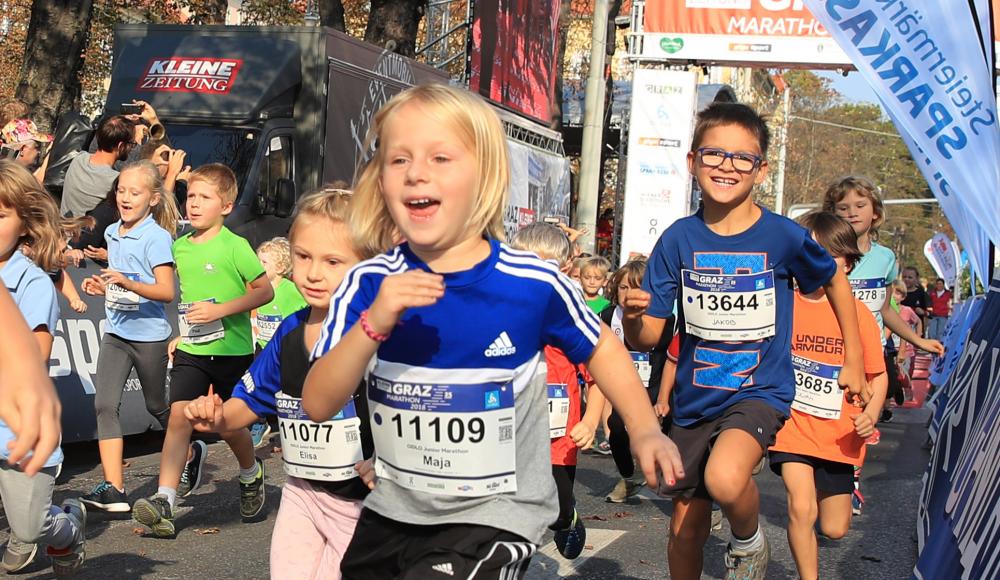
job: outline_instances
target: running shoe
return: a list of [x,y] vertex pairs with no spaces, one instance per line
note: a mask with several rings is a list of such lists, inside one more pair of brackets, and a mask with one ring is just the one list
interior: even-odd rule
[[133,519],[139,523],[149,528],[156,537],[166,538],[175,537],[176,531],[173,521],[174,517],[173,510],[166,495],[162,494],[156,494],[148,498],[144,498],[137,500],[132,510]]
[[271,428],[266,418],[253,424],[250,428],[250,430],[253,446],[256,450],[267,444],[271,432]]
[[582,552],[586,543],[586,529],[582,520],[574,508],[573,520],[567,529],[554,532],[554,542],[560,554],[565,558],[571,560],[577,558]]
[[757,465],[753,468],[752,473],[753,477],[759,474],[763,468],[766,456],[766,453],[764,457],[763,455]]
[[770,556],[770,547],[765,534],[762,530],[762,547],[754,552],[746,552],[735,550],[730,543],[727,547],[725,558],[725,564],[727,569],[726,580],[764,580]]
[[864,498],[859,489],[855,489],[852,494],[852,514],[855,515],[860,516],[862,512],[862,508],[865,502]]
[[892,421],[893,417],[893,412],[889,409],[884,409],[881,414],[878,422],[883,423],[888,423]]
[[202,481],[203,469],[207,456],[207,444],[200,440],[196,440],[191,443],[192,456],[185,466],[181,476],[178,492],[181,497],[187,497],[201,485]]
[[5,571],[9,573],[20,571],[30,564],[33,560],[38,548],[37,544],[30,544],[22,542],[11,535],[2,558],[2,566]]
[[85,557],[85,536],[87,515],[85,505],[76,499],[67,499],[61,505],[63,512],[74,524],[76,528],[76,536],[67,548],[58,549],[48,545],[46,552],[52,562],[53,572],[56,577],[67,577],[75,575],[83,564]]
[[880,441],[880,431],[878,428],[874,428],[873,433],[864,441],[868,445],[877,445]]
[[591,451],[603,455],[609,455],[613,452],[611,452],[610,444],[604,439],[599,438],[595,438],[594,442],[591,448]]
[[646,482],[642,476],[632,476],[634,477],[620,479],[612,491],[607,494],[605,498],[606,502],[619,504],[624,503],[630,498],[636,495],[641,491],[642,487]]
[[255,458],[258,468],[258,474],[252,482],[246,483],[239,480],[240,490],[240,510],[241,516],[244,522],[251,520],[260,514],[265,502],[264,469],[264,462],[259,458]]
[[82,503],[92,508],[114,513],[123,513],[131,510],[131,506],[125,493],[116,489],[109,481],[104,481],[93,488],[91,492],[79,498]]

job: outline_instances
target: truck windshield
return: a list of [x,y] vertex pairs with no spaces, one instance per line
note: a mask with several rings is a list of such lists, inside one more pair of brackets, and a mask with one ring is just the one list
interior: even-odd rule
[[181,149],[186,152],[185,164],[195,168],[208,163],[221,163],[231,168],[236,175],[241,189],[252,165],[259,135],[259,131],[251,129],[211,127],[191,125],[178,125],[168,123],[165,128],[172,147]]

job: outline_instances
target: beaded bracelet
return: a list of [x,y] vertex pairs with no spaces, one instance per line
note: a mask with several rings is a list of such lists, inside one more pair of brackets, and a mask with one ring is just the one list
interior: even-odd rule
[[388,340],[390,334],[381,334],[375,331],[371,326],[368,320],[368,310],[364,310],[361,314],[360,321],[361,326],[365,334],[371,339],[377,342],[384,342]]

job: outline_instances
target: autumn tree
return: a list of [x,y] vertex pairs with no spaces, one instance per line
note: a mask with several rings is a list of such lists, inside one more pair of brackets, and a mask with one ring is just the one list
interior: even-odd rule
[[427,0],[371,0],[364,40],[369,43],[388,48],[405,56],[413,57],[416,52],[416,42],[418,27],[427,4]]

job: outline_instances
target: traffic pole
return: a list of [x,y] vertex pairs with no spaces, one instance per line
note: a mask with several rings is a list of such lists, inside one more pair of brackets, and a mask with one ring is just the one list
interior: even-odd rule
[[604,75],[606,48],[608,32],[609,0],[595,0],[593,22],[590,64],[585,92],[584,121],[580,161],[579,195],[575,213],[574,228],[579,230],[586,227],[586,233],[577,239],[583,252],[594,254],[597,215],[602,175],[602,151],[605,98],[605,80]]

